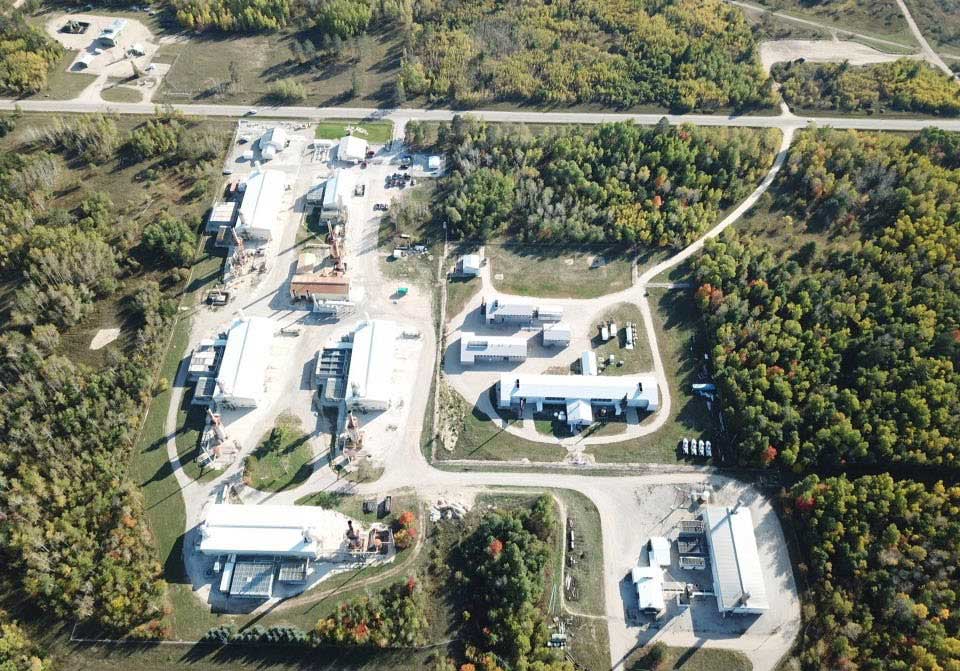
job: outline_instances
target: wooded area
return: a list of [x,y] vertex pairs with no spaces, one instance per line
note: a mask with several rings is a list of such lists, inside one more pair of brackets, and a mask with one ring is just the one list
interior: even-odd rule
[[900,59],[895,62],[853,67],[849,63],[835,64],[819,64],[800,62],[776,63],[771,70],[774,77],[781,84],[781,92],[786,102],[796,110],[859,112],[877,113],[884,110],[956,116],[960,111],[960,83],[921,60]]
[[[85,621],[108,633],[152,638],[161,635],[164,585],[138,487],[126,475],[129,452],[146,404],[157,389],[153,374],[175,314],[174,294],[187,272],[175,266],[192,261],[196,244],[195,221],[177,223],[176,255],[151,253],[166,249],[170,239],[148,235],[151,226],[166,230],[163,218],[141,230],[137,220],[121,216],[108,195],[76,184],[74,170],[109,160],[115,172],[137,159],[132,137],[125,137],[114,117],[96,115],[59,118],[41,127],[30,125],[26,142],[0,156],[0,263],[7,288],[14,296],[0,323],[0,380],[5,392],[0,399],[0,505],[6,514],[0,522],[0,552],[10,577],[41,611],[63,619]],[[61,333],[85,319],[98,301],[119,300],[123,313],[124,345],[107,349],[105,366],[94,369],[61,352]],[[145,175],[167,170],[199,171],[203,158],[190,162],[171,152],[144,170]],[[187,129],[187,124],[168,114],[155,123]],[[60,198],[75,191],[76,207],[61,207]],[[123,286],[137,288],[120,300],[114,296]],[[171,211],[165,220],[177,221]]]
[[386,0],[324,0],[299,4],[291,0],[172,0],[179,22],[187,28],[231,32],[270,31],[292,26],[302,33],[295,52],[300,63],[339,54],[345,41],[377,28],[400,33],[403,55],[395,96],[397,104],[419,95],[429,100],[475,104],[497,100],[559,104],[596,103],[620,107],[655,105],[677,110],[768,107],[773,101],[769,80],[760,67],[755,39],[740,10],[718,1],[678,0],[502,3],[491,0]]
[[799,567],[812,589],[804,609],[808,626],[804,630],[800,660],[804,669],[885,669],[892,671],[915,669],[957,669],[960,656],[960,615],[955,598],[960,587],[960,488],[939,483],[927,485],[909,480],[895,480],[889,475],[867,476],[852,480],[842,477],[822,479],[813,474],[791,489],[785,504],[798,523],[800,538],[810,562]]
[[929,129],[912,139],[896,135],[817,130],[805,131],[796,138],[786,166],[779,179],[782,226],[801,227],[843,240],[845,244],[806,244],[783,260],[763,243],[729,234],[707,244],[706,253],[696,266],[699,303],[705,314],[713,368],[728,429],[742,463],[779,464],[801,471],[817,466],[914,464],[956,469],[960,444],[960,376],[955,366],[960,356],[960,231],[956,225],[960,188],[960,143],[955,135]]
[[0,7],[0,93],[18,95],[39,91],[46,87],[48,71],[63,54],[63,48],[56,42],[47,37],[42,30],[28,24],[21,13],[13,9]]
[[[706,128],[668,125],[665,120],[653,128],[623,123],[561,129],[535,136],[521,127],[503,127],[457,116],[449,126],[440,126],[440,144],[448,150],[449,173],[440,181],[435,217],[437,225],[448,222],[450,235],[474,240],[504,235],[523,241],[544,243],[581,242],[680,248],[690,243],[717,221],[719,212],[746,197],[768,168],[778,145],[777,131],[730,128]],[[408,134],[415,136],[418,129],[408,127]]]

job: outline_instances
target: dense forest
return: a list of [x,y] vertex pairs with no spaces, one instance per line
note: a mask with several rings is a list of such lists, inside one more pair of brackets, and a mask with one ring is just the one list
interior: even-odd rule
[[798,523],[800,539],[810,560],[800,568],[811,588],[810,601],[804,605],[807,624],[803,634],[801,658],[802,668],[814,671],[822,669],[953,670],[960,668],[960,613],[956,607],[960,581],[960,488],[940,484],[926,485],[908,480],[895,480],[889,475],[867,476],[852,480],[842,477],[822,479],[813,474],[792,488],[785,504]]
[[540,604],[544,594],[545,574],[556,542],[557,526],[557,511],[552,498],[542,495],[531,508],[510,508],[485,514],[478,527],[460,544],[450,562],[457,567],[453,589],[459,591],[458,602],[466,605],[461,618],[469,663],[480,668],[537,669],[541,671],[573,671],[572,663],[563,660],[556,651],[546,646],[550,631]]
[[338,48],[342,41],[378,28],[401,35],[403,58],[397,90],[398,103],[415,96],[473,105],[496,100],[555,104],[595,103],[614,106],[658,105],[678,110],[767,107],[773,102],[770,81],[760,67],[755,38],[741,11],[718,0],[628,0],[548,3],[537,0],[509,3],[490,0],[317,0],[299,3],[292,0],[172,0],[178,21],[188,29],[245,32],[276,30],[292,24],[303,33],[308,59]]
[[[107,194],[85,190],[68,176],[68,166],[134,160],[133,138],[124,136],[113,117],[95,115],[58,119],[31,134],[19,150],[0,153],[0,263],[7,290],[13,289],[0,333],[0,479],[0,555],[17,587],[45,612],[64,619],[88,621],[108,632],[144,637],[159,636],[164,588],[139,489],[126,475],[129,452],[145,406],[155,392],[154,370],[176,311],[170,292],[185,274],[169,255],[153,253],[164,244],[142,238],[136,222],[120,216]],[[76,361],[60,348],[62,332],[85,318],[95,303],[116,294],[124,286],[137,288],[121,300],[129,344],[108,350],[106,365],[95,369]],[[60,207],[56,194],[80,188],[76,207]],[[169,115],[155,122],[167,128],[182,123]],[[182,238],[173,247],[182,254]],[[175,261],[188,263],[192,253]],[[193,245],[196,233],[188,230]]]
[[798,110],[857,112],[877,112],[887,109],[904,112],[950,115],[960,114],[960,85],[952,78],[922,61],[902,59],[893,62],[854,67],[848,64],[817,64],[798,61],[775,64],[772,69],[773,76],[781,85],[781,93],[788,104]]
[[731,234],[709,243],[695,270],[698,300],[705,313],[712,363],[731,440],[744,462],[780,464],[800,470],[816,466],[916,464],[956,469],[960,452],[960,291],[960,143],[957,136],[930,129],[913,138],[820,129],[800,133],[779,179],[780,205],[786,213],[778,225],[820,235],[784,258],[764,243]]
[[[719,212],[749,194],[768,168],[778,145],[777,131],[668,125],[665,121],[652,128],[623,123],[564,129],[535,137],[521,128],[504,128],[458,116],[449,127],[441,126],[439,143],[448,149],[450,173],[439,184],[440,196],[435,217],[448,223],[452,235],[472,239],[503,235],[534,242],[599,242],[652,247],[683,247],[717,221]],[[419,128],[409,125],[408,133],[416,143]]]
[[8,94],[19,95],[38,91],[46,87],[48,71],[63,54],[63,49],[57,42],[47,37],[41,29],[28,25],[20,12],[0,6],[0,94]]

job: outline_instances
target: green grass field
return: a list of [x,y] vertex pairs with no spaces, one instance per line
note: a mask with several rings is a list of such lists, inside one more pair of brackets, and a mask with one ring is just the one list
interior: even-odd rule
[[103,100],[110,102],[125,103],[137,103],[142,101],[143,97],[142,91],[136,88],[128,86],[113,86],[102,90],[100,95]]
[[382,121],[366,122],[354,120],[345,120],[331,119],[320,121],[315,128],[315,135],[316,139],[337,140],[347,134],[347,127],[364,129],[366,133],[354,133],[366,140],[371,144],[384,144],[393,138],[393,121]]
[[291,489],[305,482],[313,471],[314,454],[308,435],[302,431],[300,419],[289,415],[278,416],[275,427],[265,435],[254,452],[247,457],[245,464],[245,480],[249,482],[250,486],[260,491],[275,492]]
[[584,247],[507,244],[488,244],[484,247],[495,288],[499,291],[510,294],[544,297],[592,298],[630,288],[632,282],[630,257],[621,249],[599,248],[593,251],[584,251]]
[[[618,303],[599,317],[599,322],[616,322],[618,333],[604,344],[597,328],[593,333],[591,344],[599,362],[605,362],[611,354],[619,361],[623,362],[622,366],[608,365],[602,370],[602,375],[624,375],[652,371],[653,361],[649,349],[648,339],[643,326],[642,316],[638,307],[631,303]],[[633,338],[633,350],[626,349],[626,322],[632,322],[635,326]]]
[[627,658],[624,664],[625,671],[657,671],[669,669],[676,671],[751,671],[753,667],[749,660],[741,653],[734,651],[703,647],[686,649],[682,648],[664,647],[660,661],[654,662],[655,653],[651,655],[651,647],[646,647],[637,651]]
[[465,413],[458,439],[453,449],[437,448],[436,453],[437,460],[460,459],[491,460],[515,460],[528,459],[534,462],[554,462],[562,460],[567,454],[564,448],[555,444],[531,442],[500,429],[474,408]]
[[41,91],[25,97],[25,99],[41,99],[68,100],[76,97],[97,78],[96,75],[79,72],[68,71],[69,67],[77,56],[78,50],[66,50],[64,54],[48,73],[48,80],[47,87]]
[[705,401],[691,394],[690,384],[697,381],[694,368],[695,362],[702,360],[702,356],[692,352],[690,348],[698,343],[699,318],[690,291],[651,289],[649,293],[660,348],[672,398],[671,415],[665,426],[654,434],[622,442],[589,447],[586,451],[600,462],[676,463],[677,459],[677,445],[683,436],[710,439],[717,446],[717,431],[713,417],[707,410]]
[[481,287],[481,282],[479,278],[473,277],[468,278],[459,276],[448,278],[446,290],[446,315],[448,320],[460,314],[469,302],[479,291]]
[[[832,28],[851,31],[895,42],[912,47],[916,46],[907,24],[894,0],[848,0],[844,2],[836,2],[812,3],[805,0],[751,0],[750,4],[816,22],[828,30]],[[881,48],[876,43],[870,43],[875,48]]]

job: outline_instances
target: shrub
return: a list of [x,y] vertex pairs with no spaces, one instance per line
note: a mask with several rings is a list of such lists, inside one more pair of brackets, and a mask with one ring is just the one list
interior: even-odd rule
[[267,96],[269,100],[279,104],[290,104],[303,101],[306,97],[306,90],[302,84],[290,79],[283,79],[274,83],[270,88]]

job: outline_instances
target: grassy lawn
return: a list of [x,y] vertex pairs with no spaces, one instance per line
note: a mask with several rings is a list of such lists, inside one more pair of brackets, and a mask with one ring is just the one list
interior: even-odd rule
[[114,86],[101,90],[100,94],[102,99],[109,102],[126,103],[137,103],[142,101],[143,97],[143,92],[138,88],[126,86]]
[[481,287],[481,282],[479,278],[475,277],[452,276],[447,279],[446,296],[446,316],[448,320],[460,314],[473,297],[478,293]]
[[[652,371],[653,361],[649,349],[647,336],[644,330],[642,316],[638,307],[630,303],[619,303],[600,316],[599,322],[615,322],[617,326],[617,333],[604,344],[597,328],[590,342],[600,365],[608,360],[609,355],[614,355],[615,359],[624,362],[622,366],[608,365],[600,373],[604,375],[624,375]],[[633,350],[626,349],[626,322],[634,323]]]
[[448,413],[456,419],[447,421],[458,422],[456,442],[452,450],[442,446],[435,451],[436,460],[463,459],[492,460],[515,460],[528,459],[535,462],[554,462],[562,460],[567,454],[565,449],[559,445],[528,441],[499,428],[476,409],[467,407],[467,402],[455,392],[451,390],[442,396],[441,402],[444,406],[440,413]]
[[[382,218],[378,234],[378,242],[382,273],[385,278],[403,285],[416,285],[434,290],[437,284],[438,257],[442,252],[442,241],[436,239],[435,232],[430,228],[431,216],[430,208],[436,184],[433,179],[423,179],[415,187],[406,189],[392,200],[390,213]],[[392,256],[393,248],[420,243],[427,247],[427,253],[406,255],[398,259]]]
[[366,131],[366,133],[354,133],[367,140],[371,144],[384,144],[393,138],[393,121],[382,121],[364,122],[356,120],[344,120],[332,119],[320,121],[315,128],[315,135],[316,139],[337,140],[347,134],[346,128],[359,128]]
[[275,492],[293,488],[305,482],[313,471],[311,463],[315,457],[307,434],[302,431],[300,419],[289,415],[278,416],[275,426],[262,440],[255,451],[246,459],[244,477],[251,487],[261,491]]
[[654,645],[637,650],[624,663],[624,671],[656,671],[668,669],[679,671],[751,671],[753,667],[748,658],[741,653],[735,651],[703,647],[690,649],[667,647],[660,647],[662,657],[656,662],[656,653],[652,652]]
[[649,293],[654,320],[672,398],[671,415],[665,426],[659,431],[647,436],[616,443],[588,447],[587,452],[595,456],[597,462],[675,463],[677,459],[677,445],[683,436],[711,439],[716,450],[719,441],[714,416],[709,413],[704,400],[692,394],[690,384],[699,381],[696,368],[702,360],[698,331],[700,327],[699,317],[690,292],[678,290],[650,289]]
[[68,68],[76,57],[78,50],[66,50],[64,54],[48,73],[48,84],[45,89],[37,93],[24,97],[24,99],[43,99],[66,100],[75,98],[96,79],[96,75],[79,72],[68,71]]
[[894,0],[850,0],[839,3],[811,3],[804,0],[763,0],[750,3],[776,11],[815,21],[829,28],[844,29],[908,45],[915,46],[914,41],[904,18]]
[[[299,63],[293,59],[291,48],[294,42],[309,39],[318,46],[321,37],[312,31],[301,33],[285,30],[247,36],[225,36],[214,34],[192,35],[187,39],[163,44],[158,53],[161,61],[173,63],[156,96],[157,102],[184,103],[194,101],[240,104],[263,101],[275,80],[288,79],[301,83],[308,94],[304,105],[378,107],[392,99],[401,54],[399,33],[387,31],[362,37],[356,42],[347,41],[339,59],[322,59],[314,66]],[[239,70],[238,86],[229,87],[231,62]],[[353,98],[352,91],[355,71],[360,83],[360,95]]]
[[583,246],[577,247],[509,244],[487,244],[485,250],[496,290],[509,294],[545,297],[591,298],[627,289],[631,286],[631,259],[622,249],[599,248],[594,251],[585,251]]

